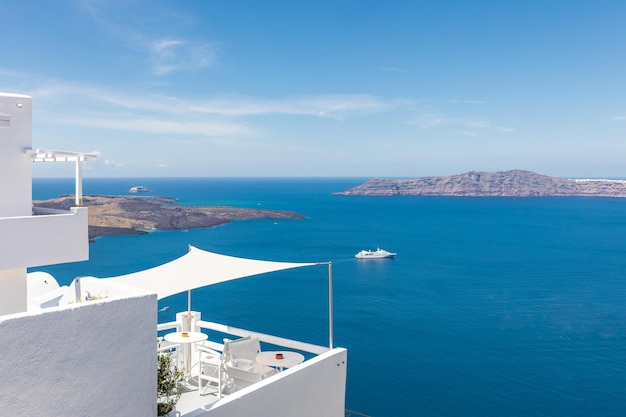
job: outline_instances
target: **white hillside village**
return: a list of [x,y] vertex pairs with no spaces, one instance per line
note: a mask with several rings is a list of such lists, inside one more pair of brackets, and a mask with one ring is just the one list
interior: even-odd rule
[[[340,417],[345,415],[347,350],[333,346],[332,306],[332,266],[329,262],[307,263],[273,262],[229,257],[190,246],[187,254],[169,263],[148,270],[111,278],[79,277],[68,286],[59,286],[55,278],[44,272],[28,272],[28,268],[87,260],[89,256],[88,229],[88,209],[82,206],[82,165],[97,154],[32,148],[32,98],[24,95],[0,93],[0,286],[0,342],[3,347],[0,366],[2,372],[0,408],[2,416],[65,417],[150,417],[161,415],[188,417],[254,416],[259,417]],[[285,269],[313,267],[329,278],[329,318],[329,340],[326,347],[235,327],[237,323],[216,323],[211,321],[210,312],[187,310],[177,313],[175,322],[158,323],[158,299],[227,280]],[[66,211],[32,207],[32,163],[74,163],[76,170],[75,206]],[[167,278],[174,275],[182,278],[174,281]]]

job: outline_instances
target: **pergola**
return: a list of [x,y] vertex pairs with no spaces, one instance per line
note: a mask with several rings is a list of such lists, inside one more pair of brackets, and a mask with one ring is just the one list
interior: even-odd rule
[[24,152],[30,155],[32,162],[75,162],[76,166],[75,183],[76,185],[75,200],[77,206],[82,206],[82,163],[89,159],[94,159],[98,157],[98,152],[87,153],[41,149],[35,149],[35,150],[28,148]]

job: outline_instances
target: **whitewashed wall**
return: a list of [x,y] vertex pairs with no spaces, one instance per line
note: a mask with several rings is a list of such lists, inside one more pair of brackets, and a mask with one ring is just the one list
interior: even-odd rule
[[0,236],[9,237],[0,239],[0,251],[4,256],[0,257],[0,270],[25,266],[29,267],[87,260],[89,256],[88,225],[88,207],[74,207],[62,214],[52,215],[23,216],[0,219]]
[[[4,93],[0,93],[0,197],[0,223],[3,217],[26,216],[31,215],[32,196],[32,184],[31,161],[30,155],[24,152],[24,148],[30,148],[32,143],[32,99],[28,96]],[[12,264],[0,267],[0,284],[1,288],[0,301],[0,314],[14,313],[26,310],[26,264]],[[14,237],[19,236],[19,229],[17,234],[3,231],[0,235],[0,245],[12,245]],[[15,252],[1,248],[2,259],[10,259]]]
[[301,368],[291,370],[287,370],[261,383],[227,396],[210,410],[202,414],[197,414],[197,417],[305,417],[343,417],[345,413],[345,398],[347,367],[347,349],[337,348],[305,362]]
[[32,200],[32,184],[31,161],[30,155],[24,153],[24,148],[30,148],[32,143],[32,98],[23,95],[0,93],[0,196],[0,217],[6,217],[30,215]]
[[61,417],[72,416],[109,417],[113,416],[156,417],[156,376],[155,333],[157,317],[157,295],[144,295],[125,299],[92,301],[44,310],[37,314],[18,314],[0,317],[0,344],[2,351],[0,358],[0,415],[27,417]]

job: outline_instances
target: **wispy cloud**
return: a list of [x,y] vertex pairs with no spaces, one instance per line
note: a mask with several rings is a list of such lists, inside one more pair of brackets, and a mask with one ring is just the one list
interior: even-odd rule
[[395,67],[382,67],[382,70],[390,72],[409,73],[413,72],[411,71],[403,68]]
[[178,98],[122,92],[81,84],[50,81],[27,92],[43,103],[53,103],[57,106],[65,104],[76,107],[82,114],[95,111],[106,112],[110,111],[117,112],[124,110],[135,110],[171,114],[178,114],[186,111]]
[[626,115],[618,115],[610,118],[611,121],[616,122],[621,122],[626,121]]
[[103,170],[106,171],[113,170],[124,167],[125,164],[114,159],[110,155],[106,155],[98,152],[99,154],[97,158],[84,165],[84,169],[90,171],[99,171]]
[[148,93],[107,89],[83,84],[52,80],[43,82],[38,86],[25,92],[37,98],[40,122],[55,125],[76,126],[120,131],[175,135],[179,137],[204,137],[213,140],[219,138],[256,138],[266,136],[260,118],[264,116],[306,116],[316,118],[328,118],[340,121],[355,116],[389,112],[408,105],[407,101],[391,100],[364,94],[342,95],[296,96],[271,99],[238,95],[201,98],[191,98],[180,96],[165,96]]
[[407,102],[396,100],[387,100],[366,94],[338,95],[297,96],[273,99],[269,99],[238,95],[210,97],[203,99],[191,99],[184,97],[165,96],[117,91],[80,84],[54,81],[33,89],[28,92],[37,96],[39,100],[60,102],[65,101],[83,102],[85,108],[100,108],[103,104],[119,109],[146,111],[175,115],[195,113],[196,114],[238,117],[270,114],[297,115],[340,119],[351,115],[384,112],[397,107],[406,106]]
[[475,136],[479,136],[479,132],[493,131],[505,133],[514,131],[513,128],[495,125],[487,120],[478,118],[462,117],[449,117],[441,112],[429,110],[423,110],[411,120],[411,124],[415,125],[423,129],[429,129],[443,127],[445,126],[459,128],[458,132],[463,135]]
[[460,136],[467,136],[474,137],[481,136],[481,134],[474,131],[460,130],[456,133]]
[[25,78],[30,77],[33,75],[31,73],[24,71],[19,71],[6,68],[1,68],[0,66],[0,77],[11,78]]
[[[179,137],[204,137],[212,140],[230,138],[256,138],[265,136],[259,116],[302,116],[333,119],[340,121],[357,116],[398,111],[412,111],[413,115],[409,123],[423,129],[437,129],[448,128],[456,134],[475,136],[491,132],[513,132],[512,128],[495,124],[484,117],[450,116],[440,110],[427,106],[415,109],[413,101],[388,99],[366,94],[336,94],[291,96],[275,98],[266,98],[237,95],[191,98],[183,96],[166,96],[138,91],[117,90],[82,84],[50,80],[27,92],[37,98],[40,111],[40,120],[50,124],[87,127],[123,131],[175,135]],[[154,50],[164,55],[184,44],[182,40],[168,40],[154,45]]]
[[212,64],[216,55],[216,44],[212,43],[208,43],[200,44],[180,39],[168,39],[155,41],[149,46],[154,64],[152,68],[153,75],[165,75],[175,71],[198,70],[206,67]]
[[[149,67],[150,73],[157,76],[163,76],[175,72],[200,70],[213,64],[216,56],[217,44],[209,41],[195,41],[175,36],[166,37],[144,33],[138,25],[133,25],[129,22],[123,23],[108,16],[109,8],[122,6],[118,4],[96,0],[74,0],[74,4],[84,11],[110,36],[119,41],[129,49],[138,50],[145,54],[146,63]],[[168,13],[168,18],[175,18],[176,13]],[[123,6],[130,7],[125,1]],[[146,7],[140,4],[136,7]]]
[[413,118],[411,124],[413,124],[424,129],[427,129],[439,126],[446,125],[453,123],[453,119],[448,118],[441,113],[429,112],[431,113],[423,113],[418,115]]
[[194,122],[187,120],[165,120],[146,118],[139,118],[123,119],[116,117],[101,116],[99,117],[55,118],[49,121],[51,123],[65,125],[105,129],[156,134],[164,134],[169,135],[173,134],[202,136],[207,137],[220,137],[224,136],[235,137],[248,137],[257,135],[254,130],[240,124],[219,122]]
[[452,99],[447,102],[454,103],[474,104],[486,104],[486,102],[484,101],[479,100],[463,99]]
[[388,110],[393,104],[369,95],[323,95],[319,96],[302,96],[270,100],[247,97],[208,100],[202,103],[195,104],[190,106],[191,110],[203,113],[236,116],[271,114],[302,115],[340,119],[349,115],[376,112],[382,112]]
[[187,41],[176,39],[178,40],[162,40],[156,41],[152,44],[151,49],[154,53],[162,57],[166,57],[168,58],[173,56],[172,50],[177,46],[184,45]]
[[468,127],[473,128],[485,130],[489,130],[501,132],[513,132],[515,129],[507,127],[494,125],[490,122],[486,120],[465,120],[461,119],[461,123]]

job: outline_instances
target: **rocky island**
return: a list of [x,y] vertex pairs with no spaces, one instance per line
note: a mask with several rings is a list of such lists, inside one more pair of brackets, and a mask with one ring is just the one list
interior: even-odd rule
[[[89,240],[102,235],[116,235],[143,234],[150,230],[179,230],[214,227],[235,220],[262,219],[303,219],[304,217],[294,212],[218,206],[181,206],[173,197],[105,196],[90,195],[83,197],[83,206],[89,207]],[[69,195],[53,199],[33,202],[35,206],[47,208],[66,209],[75,206],[74,197]]]
[[461,174],[449,176],[435,176],[412,179],[398,179],[394,180],[375,178],[370,180],[365,183],[345,191],[335,193],[336,195],[357,196],[456,196],[481,197],[626,197],[626,181],[618,180],[571,179],[547,176],[524,170],[512,170],[499,172],[486,172],[472,171]]

